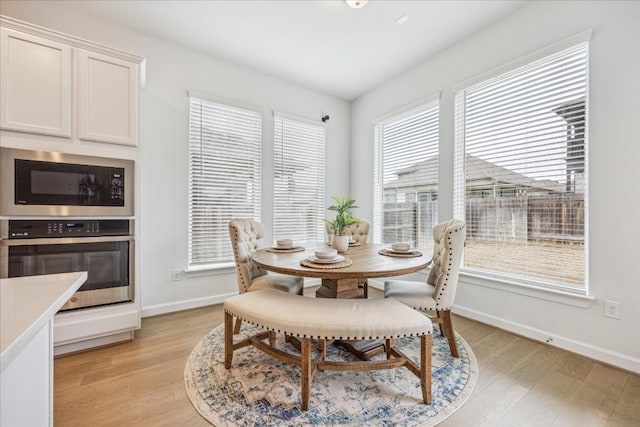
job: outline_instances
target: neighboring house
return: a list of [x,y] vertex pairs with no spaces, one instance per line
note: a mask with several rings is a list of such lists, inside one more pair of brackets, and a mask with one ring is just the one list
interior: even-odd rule
[[[503,196],[547,194],[565,192],[563,184],[550,180],[538,180],[518,173],[471,155],[467,153],[466,160],[469,172],[467,186],[472,189],[473,193],[479,197],[496,197]],[[437,199],[438,173],[438,158],[434,156],[422,162],[417,163],[407,168],[397,171],[397,179],[384,184],[384,197],[386,202],[399,202],[419,199],[408,195],[430,194],[433,199]],[[404,195],[400,201],[398,195]]]

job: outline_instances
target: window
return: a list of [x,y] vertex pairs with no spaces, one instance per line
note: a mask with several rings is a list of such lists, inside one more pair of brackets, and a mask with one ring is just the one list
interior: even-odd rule
[[479,274],[578,292],[585,291],[585,205],[587,166],[585,160],[586,134],[587,64],[588,46],[586,42],[456,92],[455,169],[455,216],[467,220],[467,238],[464,267]]
[[291,118],[275,113],[274,122],[274,238],[291,238],[295,241],[318,241],[324,239],[324,227],[325,175],[325,127],[318,123]]
[[248,218],[260,220],[261,180],[261,113],[192,97],[190,103],[189,155],[189,268],[234,261],[228,231],[228,222],[233,218]]
[[375,123],[374,132],[375,143],[374,152],[374,203],[373,238],[375,242],[390,243],[400,241],[410,242],[413,246],[428,250],[433,250],[432,227],[437,224],[438,204],[438,158],[439,136],[439,104],[436,100]]

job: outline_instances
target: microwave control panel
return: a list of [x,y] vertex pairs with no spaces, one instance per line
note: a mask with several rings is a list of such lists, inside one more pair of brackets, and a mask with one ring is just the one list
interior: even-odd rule
[[111,201],[119,201],[124,200],[124,169],[120,168],[110,168],[109,172],[110,180],[110,189],[109,193]]

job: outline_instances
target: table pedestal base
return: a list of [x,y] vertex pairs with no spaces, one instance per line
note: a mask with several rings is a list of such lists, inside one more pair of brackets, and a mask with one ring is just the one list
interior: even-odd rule
[[[385,352],[385,345],[383,340],[337,340],[335,341],[327,340],[326,345],[336,344],[342,347],[360,359],[366,361],[377,355],[381,354]],[[300,340],[296,337],[289,336],[287,342],[299,351],[301,351],[301,345]],[[322,347],[320,342],[316,344],[321,351]]]
[[[322,285],[316,292],[316,298],[366,298],[365,289],[358,287],[358,279],[340,279],[336,280],[326,279],[322,279]],[[362,360],[367,360],[376,355],[383,353],[385,350],[384,342],[377,340],[370,341],[368,340],[359,341],[355,340],[343,340],[334,342],[341,346]]]
[[365,294],[364,289],[358,287],[358,279],[322,279],[322,283],[320,287],[316,292],[316,298],[364,298]]
[[383,340],[342,340],[334,342],[341,346],[362,360],[368,360],[375,356],[385,352],[385,345]]

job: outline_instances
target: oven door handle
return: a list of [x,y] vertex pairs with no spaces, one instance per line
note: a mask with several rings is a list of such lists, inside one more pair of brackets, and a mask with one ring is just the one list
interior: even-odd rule
[[100,236],[98,237],[73,237],[51,238],[21,239],[12,239],[0,240],[0,246],[9,246],[7,247],[18,246],[45,245],[68,244],[97,243],[113,242],[130,241],[134,241],[134,236]]

